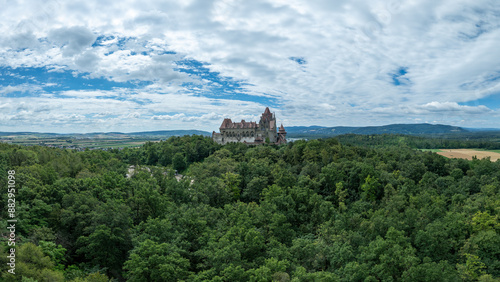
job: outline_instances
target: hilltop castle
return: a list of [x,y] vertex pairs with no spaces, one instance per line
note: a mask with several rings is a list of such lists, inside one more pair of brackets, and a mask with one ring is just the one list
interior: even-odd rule
[[233,122],[228,118],[224,119],[220,127],[220,134],[213,131],[212,136],[214,141],[222,145],[233,142],[239,142],[251,145],[257,145],[266,143],[277,144],[286,144],[286,132],[282,124],[277,131],[275,114],[270,112],[269,108],[267,106],[261,117],[259,123],[255,122],[247,122],[243,120],[240,122]]

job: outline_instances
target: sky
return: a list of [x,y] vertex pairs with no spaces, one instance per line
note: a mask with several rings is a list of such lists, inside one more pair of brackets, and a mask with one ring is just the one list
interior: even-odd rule
[[190,129],[217,131],[223,119],[258,121],[266,106],[276,113],[277,121],[285,126],[366,126],[402,123],[427,123],[479,128],[500,128],[500,4],[496,1],[426,0],[346,1],[314,0],[235,1],[231,0],[128,1],[0,0],[0,127],[0,131],[14,132],[21,131],[68,133],[113,132]]

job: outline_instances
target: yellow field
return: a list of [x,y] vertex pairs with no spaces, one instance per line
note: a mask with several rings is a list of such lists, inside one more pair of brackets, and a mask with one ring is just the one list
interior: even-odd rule
[[436,153],[449,158],[459,158],[471,160],[475,155],[478,159],[482,159],[490,156],[490,160],[493,161],[500,159],[500,153],[485,151],[481,151],[469,149],[441,149],[441,152]]

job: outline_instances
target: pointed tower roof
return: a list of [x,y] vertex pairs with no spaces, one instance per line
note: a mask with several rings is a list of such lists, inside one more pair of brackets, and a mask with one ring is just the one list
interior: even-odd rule
[[283,124],[281,124],[281,126],[279,128],[279,132],[281,133],[285,133],[286,132],[283,126]]
[[232,124],[232,120],[228,118],[225,118],[222,123],[220,127],[220,129],[223,129],[230,128]]
[[265,111],[264,112],[261,117],[261,122],[266,120],[268,121],[272,119],[273,118],[273,114],[270,112],[269,107],[266,107]]

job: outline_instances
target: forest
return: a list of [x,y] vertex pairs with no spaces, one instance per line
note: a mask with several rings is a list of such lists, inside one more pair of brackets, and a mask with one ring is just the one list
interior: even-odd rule
[[[207,137],[193,135],[146,143],[140,148],[79,151],[38,146],[23,146],[0,143],[1,236],[0,275],[2,281],[309,281],[500,281],[500,161],[448,159],[431,152],[418,151],[417,147],[459,146],[478,146],[467,141],[440,140],[398,135],[348,135],[335,138],[294,141],[282,146],[268,145],[252,147],[241,144],[218,145]],[[16,247],[15,275],[9,272],[8,217],[8,175],[15,175]],[[482,148],[498,145],[487,141]]]

